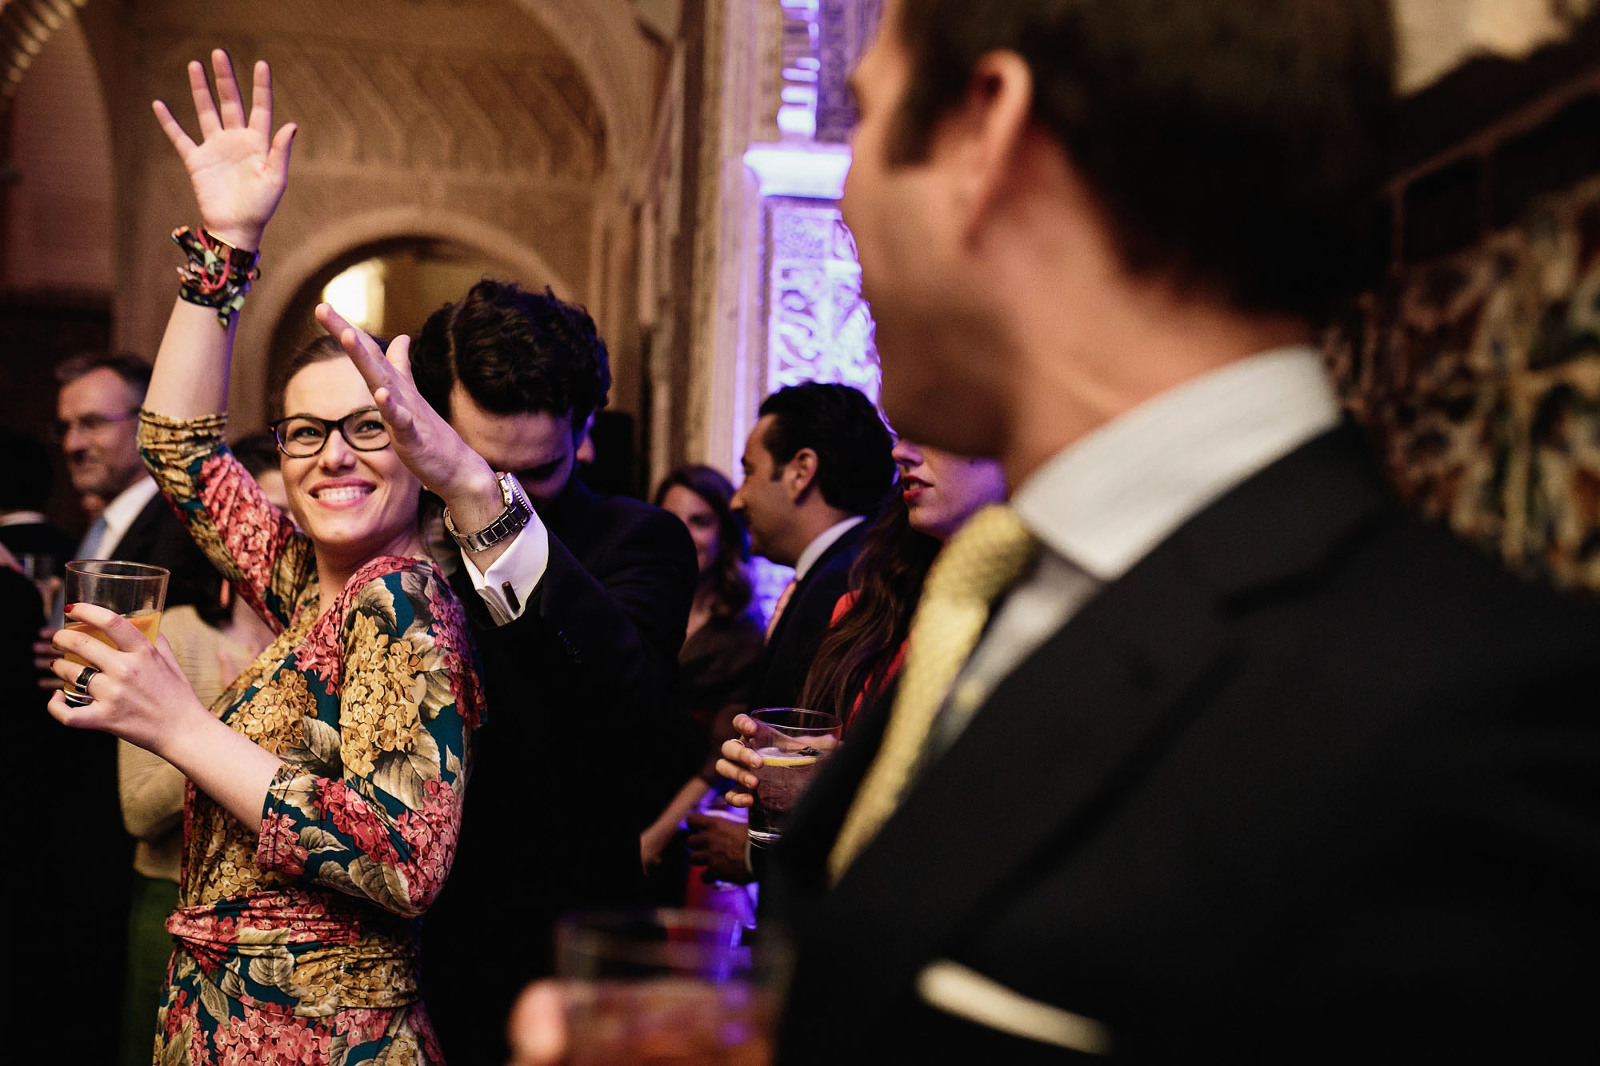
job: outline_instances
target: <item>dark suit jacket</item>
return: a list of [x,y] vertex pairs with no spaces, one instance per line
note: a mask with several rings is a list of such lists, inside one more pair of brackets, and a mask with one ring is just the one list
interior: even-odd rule
[[[695,771],[702,751],[680,745],[678,764],[659,767],[658,740],[678,736],[673,684],[696,579],[694,548],[684,525],[668,513],[629,498],[597,496],[574,478],[560,496],[539,513],[550,534],[550,561],[523,614],[511,624],[496,628],[464,572],[455,585],[471,616],[483,658],[488,721],[477,736],[455,866],[424,924],[424,999],[434,1017],[447,1060],[455,1066],[505,1062],[503,1031],[513,998],[525,982],[551,972],[551,925],[558,915],[569,910],[639,902],[644,893],[638,834],[666,801],[637,783],[652,768],[676,790]],[[621,779],[597,776],[602,751],[634,753],[639,765]]]
[[1593,609],[1512,578],[1443,535],[1401,515],[1349,429],[1310,442],[1210,506],[1089,603],[1002,683],[833,889],[826,885],[825,856],[882,734],[884,714],[870,715],[820,778],[778,849],[765,904],[794,926],[800,952],[780,1062],[1062,1061],[1069,1054],[971,1021],[963,1002],[935,1011],[917,993],[917,978],[931,962],[948,958],[1019,996],[1100,1022],[1125,1061],[1365,1061],[1507,1054],[1520,1061],[1594,1061],[1595,962],[1600,945],[1600,618]]
[[166,600],[168,606],[192,604],[202,607],[202,615],[216,606],[222,579],[195,543],[164,497],[158,493],[141,510],[118,542],[105,554],[109,557],[164,567],[171,571]]
[[28,800],[29,865],[36,875],[20,878],[12,890],[13,906],[76,916],[72,921],[16,921],[9,932],[9,949],[17,959],[27,958],[30,979],[62,988],[82,980],[85,965],[112,977],[101,1005],[110,1022],[84,1027],[81,1009],[72,1005],[73,996],[40,996],[30,1001],[26,1014],[57,1031],[75,1031],[73,1057],[95,1062],[118,1062],[117,1025],[127,934],[128,887],[131,871],[131,841],[124,829],[118,807],[115,739],[108,734],[62,726],[47,712],[32,660],[32,643],[44,621],[38,589],[22,575],[0,565],[0,704],[9,710],[8,741],[17,755],[8,784],[15,794]]
[[797,706],[811,663],[830,624],[835,605],[848,588],[849,574],[861,547],[869,522],[865,520],[848,530],[826,549],[798,583],[768,642],[766,659],[761,680],[751,706],[755,708]]

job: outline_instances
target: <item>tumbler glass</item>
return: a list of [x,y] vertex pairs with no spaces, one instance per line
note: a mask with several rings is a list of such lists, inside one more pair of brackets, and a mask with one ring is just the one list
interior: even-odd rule
[[834,715],[801,708],[767,708],[750,713],[757,727],[754,735],[743,738],[743,744],[760,754],[764,765],[754,772],[758,780],[749,816],[749,841],[755,847],[771,847],[780,838],[791,812],[813,781],[821,761],[837,747],[842,727],[840,719]]

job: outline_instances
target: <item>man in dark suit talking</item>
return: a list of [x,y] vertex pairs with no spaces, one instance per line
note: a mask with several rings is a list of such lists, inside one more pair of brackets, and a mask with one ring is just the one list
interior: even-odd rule
[[794,579],[781,594],[769,623],[762,679],[752,707],[796,706],[810,665],[837,603],[848,587],[849,574],[861,544],[867,519],[876,511],[895,481],[892,439],[871,400],[848,385],[810,382],[781,389],[764,399],[741,460],[743,480],[731,503],[750,529],[752,552],[795,570]]
[[764,904],[791,927],[799,958],[779,1045],[779,1063],[1030,1062],[1107,1055],[1138,1061],[1358,1061],[1496,1055],[1528,1061],[1594,1061],[1594,968],[1600,934],[1600,624],[1594,611],[1513,578],[1400,510],[1341,410],[1312,339],[1332,298],[1357,277],[1354,210],[1375,187],[1374,153],[1392,97],[1392,14],[1380,0],[1006,0],[888,0],[882,29],[852,78],[861,113],[844,203],[877,327],[886,412],[899,430],[923,444],[1002,460],[1014,498],[953,537],[929,575],[894,702],[866,716],[820,777],[775,853]]

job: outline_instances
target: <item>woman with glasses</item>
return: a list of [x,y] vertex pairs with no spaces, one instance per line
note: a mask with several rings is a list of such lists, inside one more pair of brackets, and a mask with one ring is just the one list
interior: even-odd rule
[[425,555],[417,521],[420,485],[396,456],[367,386],[337,344],[321,340],[299,351],[285,368],[274,429],[288,501],[299,527],[271,503],[222,441],[228,365],[238,311],[255,268],[255,250],[285,187],[293,126],[271,133],[271,74],[258,63],[248,118],[226,54],[213,52],[216,101],[198,62],[188,68],[202,138],[197,145],[159,102],[156,114],[189,171],[204,229],[176,235],[189,257],[141,416],[140,444],[146,463],[200,546],[279,635],[207,711],[194,696],[163,642],[153,647],[124,619],[92,605],[75,605],[67,614],[104,632],[111,648],[82,633],[61,633],[55,644],[92,664],[85,669],[58,659],[54,672],[89,698],[81,707],[56,693],[50,710],[68,725],[107,730],[168,760],[188,777],[181,903],[166,926],[176,940],[164,1005],[153,1025],[157,1063],[440,1061],[418,991],[418,921],[443,884],[454,853],[472,735],[484,712],[467,622],[444,577]]

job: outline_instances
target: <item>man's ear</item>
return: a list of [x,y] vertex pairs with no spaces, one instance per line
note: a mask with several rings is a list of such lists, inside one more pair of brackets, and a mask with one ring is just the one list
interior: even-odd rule
[[783,485],[792,503],[801,504],[805,497],[814,485],[818,467],[818,457],[814,450],[802,447],[785,465],[782,477]]
[[595,453],[592,438],[592,429],[595,419],[595,413],[591,411],[582,428],[574,434],[575,456],[577,462],[592,464],[595,460]]
[[954,153],[953,162],[958,168],[957,209],[961,212],[963,236],[970,241],[990,217],[1011,181],[1026,136],[1034,102],[1034,81],[1028,63],[1015,51],[995,50],[980,56],[973,68],[963,102],[944,119],[945,149]]

